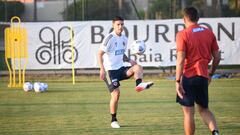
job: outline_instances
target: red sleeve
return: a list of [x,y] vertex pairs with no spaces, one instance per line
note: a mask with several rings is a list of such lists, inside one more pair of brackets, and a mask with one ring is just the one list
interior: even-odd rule
[[176,37],[176,39],[177,51],[184,51],[185,53],[186,49],[184,37],[184,33],[183,32],[179,32]]
[[219,47],[217,43],[216,38],[213,33],[213,39],[212,46],[211,47],[212,51],[216,51],[219,50]]

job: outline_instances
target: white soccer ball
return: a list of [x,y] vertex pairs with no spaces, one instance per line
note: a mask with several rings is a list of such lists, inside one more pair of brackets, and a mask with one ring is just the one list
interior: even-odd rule
[[39,93],[44,91],[44,87],[42,86],[40,82],[35,82],[34,85],[34,91],[37,93]]
[[31,91],[33,88],[33,84],[29,82],[25,82],[23,86],[23,90],[26,92]]
[[142,40],[135,40],[131,45],[131,49],[130,47],[132,54],[136,54],[141,55],[145,52],[146,48],[145,42]]
[[45,92],[48,88],[48,84],[46,83],[41,83],[41,87],[43,87],[43,90],[41,91]]

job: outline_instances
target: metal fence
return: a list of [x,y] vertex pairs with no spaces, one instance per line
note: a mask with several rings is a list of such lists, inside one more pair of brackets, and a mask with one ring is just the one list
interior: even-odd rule
[[16,15],[20,17],[22,21],[62,21],[89,20],[108,20],[117,14],[121,15],[127,19],[131,20],[144,19],[160,19],[181,18],[181,11],[184,7],[191,6],[195,6],[199,10],[201,17],[233,17],[240,16],[240,0],[0,0],[0,21],[4,22],[8,22],[12,16]]

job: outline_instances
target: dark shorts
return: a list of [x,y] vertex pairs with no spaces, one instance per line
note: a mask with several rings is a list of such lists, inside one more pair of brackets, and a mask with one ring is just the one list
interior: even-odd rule
[[106,76],[104,80],[110,92],[112,92],[112,91],[120,86],[120,81],[123,80],[130,78],[131,77],[126,76],[128,75],[126,74],[130,67],[121,67],[120,69],[116,70],[112,70],[106,71]]
[[199,76],[195,76],[190,78],[184,77],[182,79],[183,89],[185,90],[185,94],[183,99],[180,99],[177,95],[176,102],[184,106],[193,107],[194,105],[194,103],[196,103],[202,107],[204,108],[208,108],[208,79],[204,77]]

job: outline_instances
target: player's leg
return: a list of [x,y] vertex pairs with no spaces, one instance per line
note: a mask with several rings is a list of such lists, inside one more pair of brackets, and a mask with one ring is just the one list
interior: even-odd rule
[[111,124],[112,128],[120,128],[120,127],[117,121],[117,117],[116,114],[117,116],[118,103],[120,95],[120,91],[118,87],[117,89],[115,89],[111,92],[110,107],[110,112],[112,117]]
[[[110,107],[110,113],[112,114],[116,114],[117,112],[118,107],[118,103],[120,95],[120,91],[118,87],[117,89],[116,89],[111,92]],[[116,116],[113,116],[112,119],[112,121],[117,121],[117,120]]]
[[127,70],[126,75],[129,77],[134,76],[134,78],[136,81],[136,91],[140,92],[141,91],[149,88],[155,83],[151,82],[142,82],[143,76],[143,70],[142,66],[141,66],[137,64],[131,67]]
[[219,135],[218,130],[215,118],[213,114],[208,108],[204,108],[199,105],[198,104],[198,109],[201,116],[204,122],[209,128],[210,130],[213,134],[214,135],[218,135],[218,133]]
[[194,114],[195,112],[194,107],[192,107],[182,106],[183,111],[184,115],[184,125],[185,135],[194,135],[195,129]]
[[198,85],[196,90],[197,93],[196,102],[198,105],[198,110],[204,122],[209,128],[213,135],[219,135],[218,130],[215,118],[212,112],[209,110],[208,105],[208,79],[203,77],[199,77],[199,80]]
[[195,131],[194,112],[195,114],[194,106],[195,94],[196,94],[194,90],[195,88],[194,80],[195,78],[196,77],[188,78],[184,76],[183,75],[182,83],[184,91],[185,89],[185,93],[183,97],[184,98],[180,98],[177,94],[176,100],[182,107],[182,108],[184,115],[184,126],[185,134],[188,135],[193,135]]
[[137,64],[135,65],[134,65],[128,69],[127,74],[126,72],[127,76],[134,76],[135,79],[142,79],[143,77],[143,70],[142,66],[141,66]]
[[110,111],[112,119],[111,120],[111,127],[114,128],[120,128],[120,127],[117,120],[117,115],[118,103],[120,95],[119,85],[120,86],[118,75],[118,71],[117,70],[115,71],[107,71],[106,74],[106,78],[105,76],[104,80],[108,88],[110,93],[111,93],[111,97],[109,105],[110,107]]

